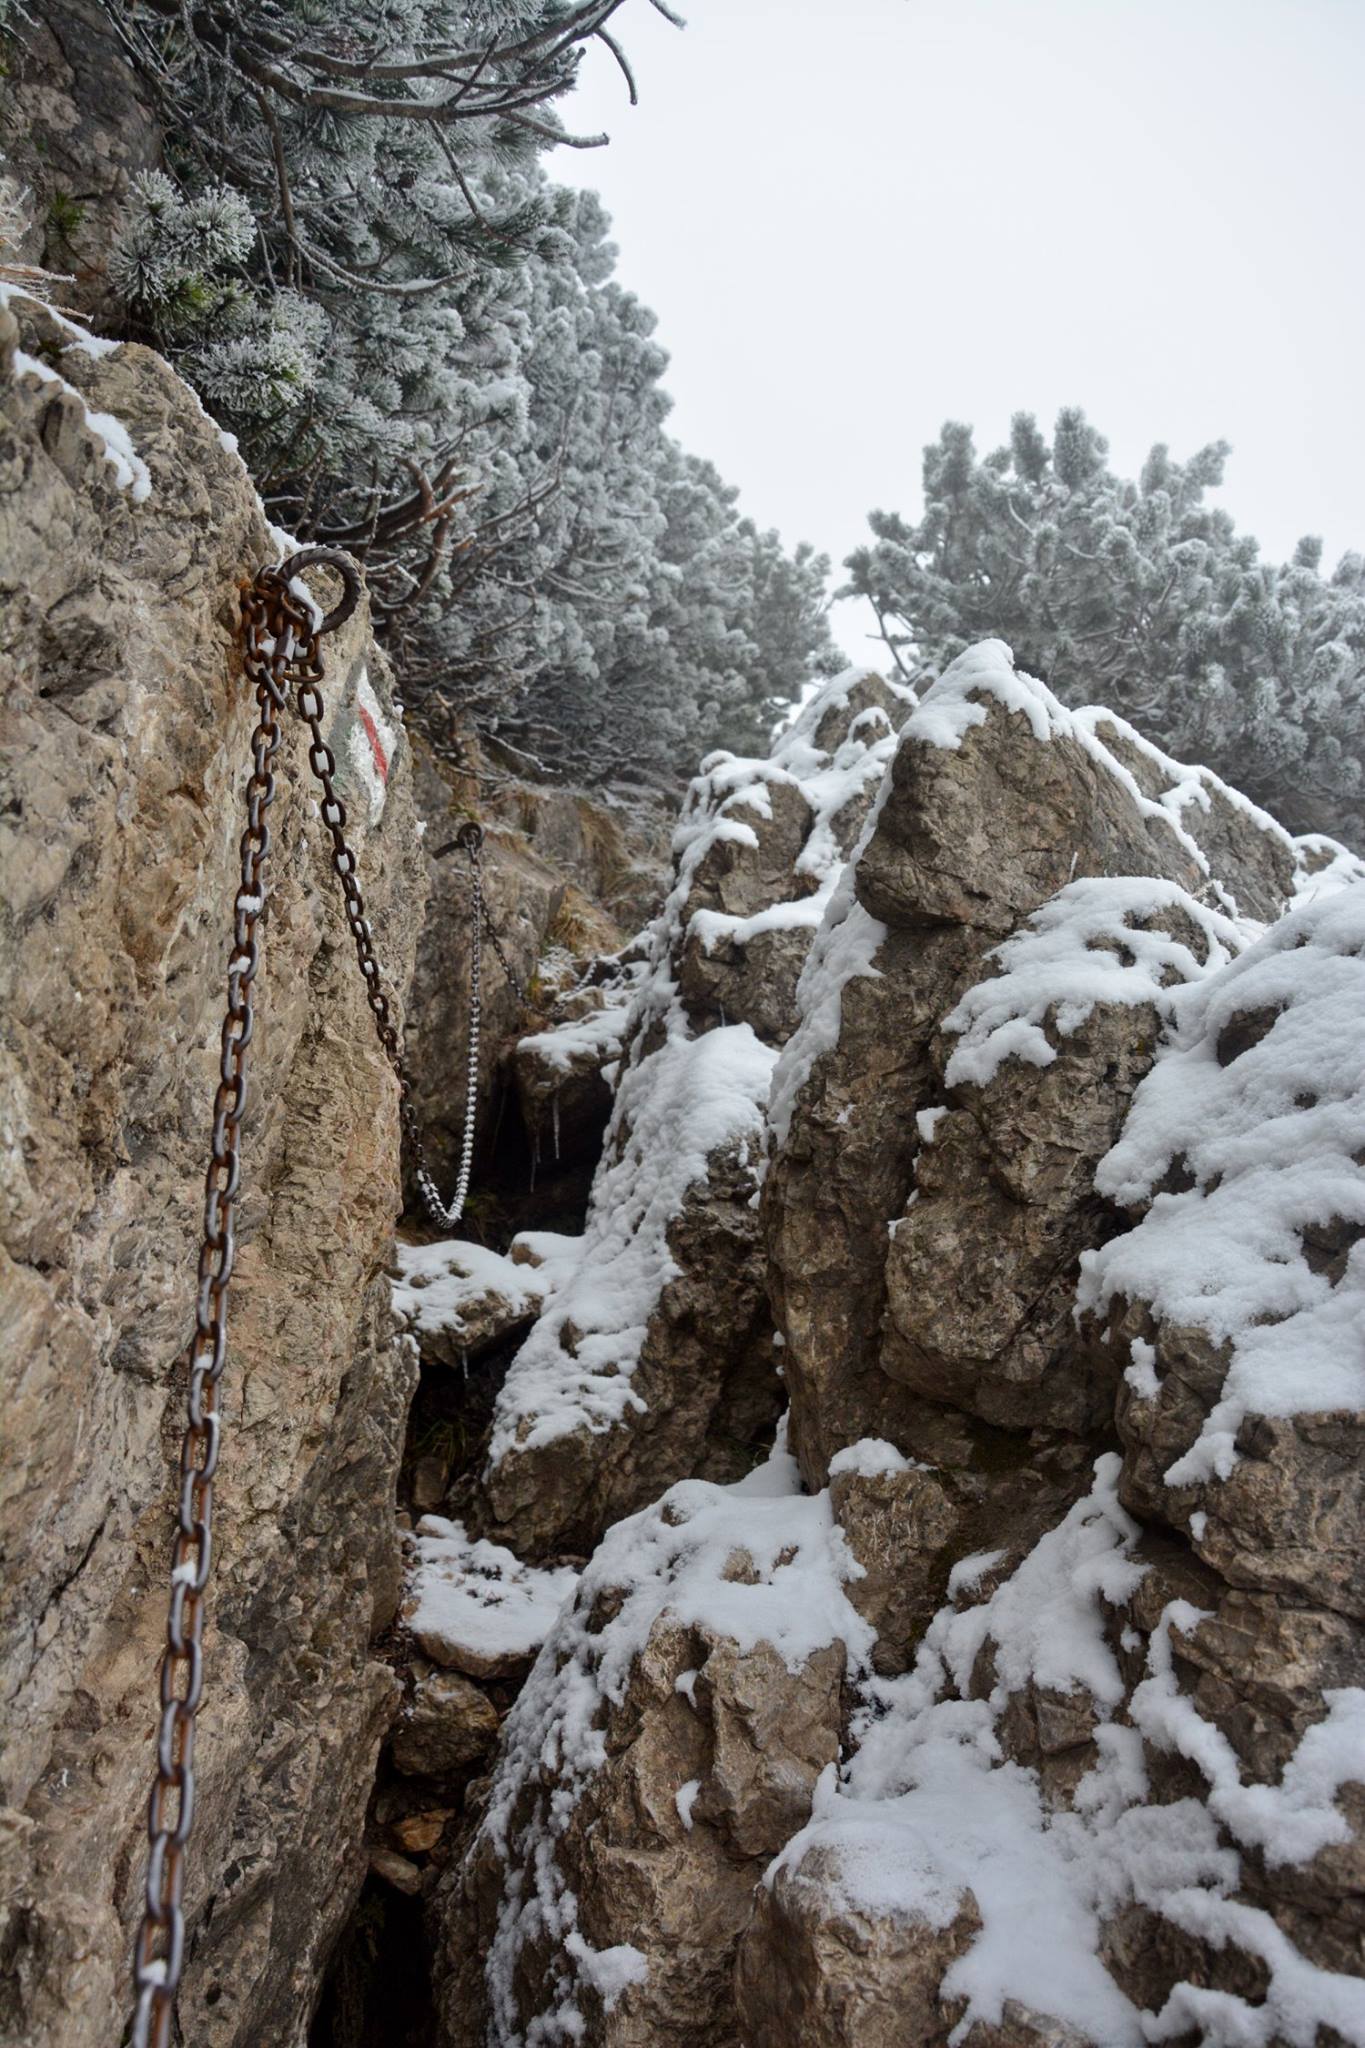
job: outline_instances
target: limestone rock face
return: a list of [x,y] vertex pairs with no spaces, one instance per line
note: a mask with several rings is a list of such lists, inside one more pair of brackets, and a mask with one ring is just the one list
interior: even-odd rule
[[784,2048],[797,2040],[814,2048],[898,2048],[908,2042],[943,2048],[954,2026],[954,2006],[939,1999],[939,1986],[950,1966],[965,1952],[982,1921],[969,1892],[943,1926],[908,1916],[879,1916],[856,1907],[830,1908],[831,1890],[837,1895],[838,1865],[817,1851],[794,1874],[780,1865],[756,1892],[753,1913],[739,1949],[735,1975],[736,1998],[745,2048]]
[[[1082,1880],[1102,1973],[1058,1960],[1035,1971],[1017,1959],[999,2020],[968,2009],[965,2041],[1103,2043],[1147,2037],[1348,2039],[1365,2028],[1360,1992],[1361,1753],[1347,1732],[1365,1699],[1358,1579],[1361,1355],[1339,1347],[1360,1314],[1364,1075],[1347,1019],[1365,999],[1365,893],[1351,857],[1336,853],[1343,889],[1313,888],[1320,852],[1103,718],[1037,702],[983,650],[957,667],[910,722],[862,871],[816,945],[800,1028],[773,1083],[778,1151],[768,1190],[795,1441],[812,1484],[822,1478],[862,1576],[847,1595],[879,1632],[874,1669],[912,1675],[871,1694],[843,1783],[769,1873],[737,1965],[747,2038],[842,2039],[826,2015],[878,2037],[856,2003],[860,1969],[875,1986],[899,1931],[895,1892],[943,1929],[970,1885],[984,1925],[966,1967],[931,1982],[916,2039],[944,2040],[1023,1895],[1046,1897],[1048,1826]],[[905,1191],[888,1218],[870,1147],[837,1180],[838,1134],[906,1122]],[[899,1015],[931,1018],[912,1086],[872,1107],[899,992]],[[859,1250],[885,1285],[885,1314],[851,1313],[833,1278]],[[995,888],[969,795],[974,742],[1001,881]],[[1280,920],[1257,946],[1223,914],[1247,903]],[[1091,875],[1044,873],[1050,847],[1079,844]],[[909,2001],[921,1995],[923,1945],[890,1972]],[[1049,818],[1063,765],[1082,795]],[[1037,768],[997,760],[1007,729]],[[971,959],[971,933],[1009,934],[991,954]],[[889,1442],[847,1443],[872,1422]]]
[[[886,1266],[887,1310],[879,1364],[884,1372],[921,1395],[1003,1428],[1052,1427],[1083,1437],[1108,1424],[1113,1410],[1118,1365],[1079,1339],[1073,1315],[1079,1257],[1110,1234],[1110,1210],[1094,1190],[1095,1169],[1118,1137],[1136,1084],[1151,1066],[1161,1034],[1166,992],[1233,954],[1237,932],[1175,889],[1162,891],[1144,879],[1132,884],[1071,885],[1004,951],[1001,971],[977,986],[951,1020],[966,1033],[940,1032],[929,1053],[944,1086],[945,1105],[924,1115],[914,1167],[914,1200],[893,1224]],[[1065,1000],[1064,982],[1105,953],[1114,961],[1112,1002],[1098,1002],[1073,1030],[1046,1032],[1030,1047],[1047,1065],[1005,1055],[1020,1001]],[[1010,988],[1028,983],[1029,997],[1013,998]]]
[[[442,760],[420,738],[414,746],[416,803],[425,827],[422,844],[427,872],[428,909],[419,937],[412,998],[414,1020],[407,1046],[414,1100],[431,1171],[446,1198],[455,1184],[464,1133],[472,944],[470,864],[463,850],[442,851],[477,810],[477,784]],[[529,993],[547,933],[564,896],[565,880],[517,832],[490,827],[481,850],[485,901],[517,980]],[[476,1117],[478,1170],[486,1170],[502,1082],[501,1065],[527,1012],[486,936],[481,953],[482,1007]],[[414,1188],[411,1206],[421,1209]]]
[[[875,1631],[874,1668],[888,1674],[906,1669],[916,1644],[942,1601],[951,1565],[964,1550],[962,1505],[933,1468],[905,1461],[887,1445],[879,1445],[872,1456],[842,1453],[834,1460],[829,1493],[834,1515],[861,1574],[848,1587],[849,1601]],[[916,1560],[913,1574],[904,1570],[907,1557]]]
[[159,162],[161,133],[125,58],[113,25],[97,0],[48,0],[42,9],[14,16],[7,32],[5,92],[0,100],[0,155],[28,195],[28,231],[18,252],[22,260],[68,279],[69,302],[98,315],[109,295],[104,262],[132,177]]
[[[794,1677],[767,1645],[740,1655],[735,1646],[664,1626],[636,1662],[627,1699],[606,1725],[607,1748],[616,1754],[578,1809],[563,1844],[563,1860],[576,1874],[582,1934],[599,1951],[646,1938],[649,1977],[628,1989],[602,2021],[602,2041],[646,2048],[683,2028],[693,2040],[733,2038],[728,1990],[736,1940],[751,1911],[753,1887],[770,1858],[806,1818],[816,1777],[836,1757],[840,1655],[823,1650]],[[677,1680],[686,1669],[697,1672],[690,1699],[677,1691]],[[649,1842],[630,1846],[642,1817],[649,1826]]]
[[525,767],[494,737],[480,742],[494,766],[503,769],[487,797],[484,814],[526,837],[537,856],[559,871],[582,899],[592,904],[629,938],[653,917],[669,885],[668,841],[672,825],[671,806],[653,792],[618,785],[590,791],[513,779]]
[[[253,706],[235,644],[238,581],[279,555],[239,462],[164,362],[133,346],[93,357],[58,317],[16,300],[0,343],[0,643],[5,721],[3,1077],[7,1152],[3,1211],[4,1579],[7,2040],[72,2048],[118,2036],[144,1865],[143,1831],[183,1388],[178,1356],[189,1332]],[[319,1967],[362,1878],[361,1821],[373,1759],[393,1707],[394,1681],[367,1646],[397,1607],[399,1575],[390,1504],[413,1368],[393,1343],[382,1268],[398,1203],[396,1087],[376,1042],[312,801],[303,726],[284,719],[246,1122],[198,1769],[199,1799],[187,1894],[188,1962],[180,2010],[186,2038],[216,2047],[302,2040]],[[406,748],[399,737],[377,802],[348,745],[362,672],[395,733],[385,671],[362,614],[325,643],[329,723],[378,949],[402,996],[422,903]]]

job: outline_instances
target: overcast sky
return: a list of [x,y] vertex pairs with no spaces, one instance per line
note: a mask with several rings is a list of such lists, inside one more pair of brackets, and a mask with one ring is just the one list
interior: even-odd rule
[[[983,451],[1004,439],[1013,410],[1033,409],[1047,426],[1061,403],[1078,402],[1108,437],[1116,467],[1133,474],[1154,439],[1181,455],[1220,435],[1234,445],[1222,502],[1278,558],[1306,531],[1324,536],[1328,561],[1365,542],[1365,293],[1360,234],[1365,177],[1365,0],[691,0],[682,33],[634,0],[612,22],[635,67],[641,104],[632,109],[610,54],[595,44],[565,118],[581,132],[608,130],[610,149],[553,152],[552,175],[600,190],[614,218],[621,281],[658,312],[678,437],[741,487],[743,509],[840,559],[864,537],[869,507],[918,510],[921,447],[950,416],[972,422]],[[850,652],[867,651],[860,612],[838,622]]]

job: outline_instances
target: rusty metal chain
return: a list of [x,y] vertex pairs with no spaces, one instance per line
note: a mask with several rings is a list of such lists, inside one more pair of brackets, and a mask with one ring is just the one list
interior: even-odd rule
[[[203,1683],[203,1633],[212,1553],[214,1482],[219,1460],[221,1419],[217,1396],[226,1361],[228,1295],[236,1257],[235,1218],[241,1179],[240,1134],[247,1098],[247,1056],[256,1024],[252,991],[261,956],[256,932],[263,913],[271,835],[265,816],[277,792],[273,764],[281,739],[279,716],[296,686],[295,709],[310,731],[309,764],[323,791],[321,811],[378,1040],[398,1082],[400,1114],[420,1191],[433,1220],[446,1227],[459,1220],[467,1196],[472,1157],[481,1003],[481,930],[486,928],[512,987],[527,1002],[488,917],[482,891],[481,828],[471,823],[455,841],[469,852],[473,880],[470,1032],[465,1130],[457,1192],[445,1205],[429,1173],[406,1068],[345,829],[348,814],[334,787],[336,761],[323,736],[321,637],[348,619],[361,594],[358,572],[339,550],[304,548],[281,566],[264,568],[241,596],[244,667],[258,706],[246,805],[208,1168],[193,1336],[187,1348],[187,1416],[179,1459],[180,1491],[170,1573],[171,1589],[162,1662],[155,1774],[148,1807],[149,1852],[143,1913],[134,1950],[135,2001],[129,2048],[168,2048],[184,1956],[185,1859],[195,1808],[194,1743]],[[313,564],[335,569],[345,584],[344,598],[323,618],[291,585],[295,577]]]
[[273,768],[290,674],[320,674],[319,633],[349,613],[359,586],[349,563],[348,600],[322,623],[291,592],[284,572],[265,569],[241,598],[246,677],[254,686],[259,715],[253,736],[227,992],[205,1193],[194,1332],[187,1350],[187,1420],[180,1451],[180,1494],[172,1553],[166,1642],[161,1663],[156,1768],[148,1809],[149,1852],[144,1910],[134,1951],[133,2048],[163,2048],[169,2042],[175,1996],[183,1965],[185,1854],[195,1815],[194,1741],[203,1681],[203,1628],[212,1550],[214,1481],[221,1447],[217,1392],[226,1361],[228,1293],[235,1263],[235,1214],[240,1185],[240,1130],[246,1104],[247,1055],[256,1025],[252,991],[260,959],[257,930],[264,906],[271,833],[265,818],[277,790]]
[[503,970],[505,978],[523,1007],[529,1010],[535,1007],[534,998],[519,978],[505,951],[501,935],[489,911],[483,894],[482,867],[483,827],[476,821],[470,820],[461,826],[455,838],[435,850],[432,858],[438,860],[456,850],[465,850],[471,865],[472,931],[473,945],[478,946],[481,931],[486,935]]
[[530,1010],[535,1009],[535,1001],[514,970],[504,948],[501,937],[488,911],[482,896],[478,859],[476,853],[474,886],[478,896],[474,914],[482,916],[484,929],[509,985],[524,1008]]

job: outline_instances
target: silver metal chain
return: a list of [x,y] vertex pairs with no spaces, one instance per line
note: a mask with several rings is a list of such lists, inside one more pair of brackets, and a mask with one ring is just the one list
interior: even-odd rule
[[429,1216],[438,1227],[450,1229],[462,1219],[469,1192],[475,1143],[479,1087],[479,1055],[482,1020],[482,940],[486,933],[511,988],[523,1006],[530,1008],[530,997],[512,967],[486,905],[483,887],[483,827],[471,820],[462,826],[454,839],[435,851],[435,860],[454,850],[464,850],[470,862],[471,930],[470,998],[466,1060],[465,1114],[456,1187],[448,1204],[443,1200],[426,1165],[424,1151],[417,1147],[414,1177]]

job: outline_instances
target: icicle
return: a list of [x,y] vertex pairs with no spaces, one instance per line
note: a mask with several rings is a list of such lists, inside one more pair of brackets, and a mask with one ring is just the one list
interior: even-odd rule
[[554,1158],[557,1164],[560,1159],[560,1093],[557,1087],[551,1097]]
[[540,1129],[538,1119],[532,1134],[532,1151],[529,1193],[534,1193],[540,1160]]

